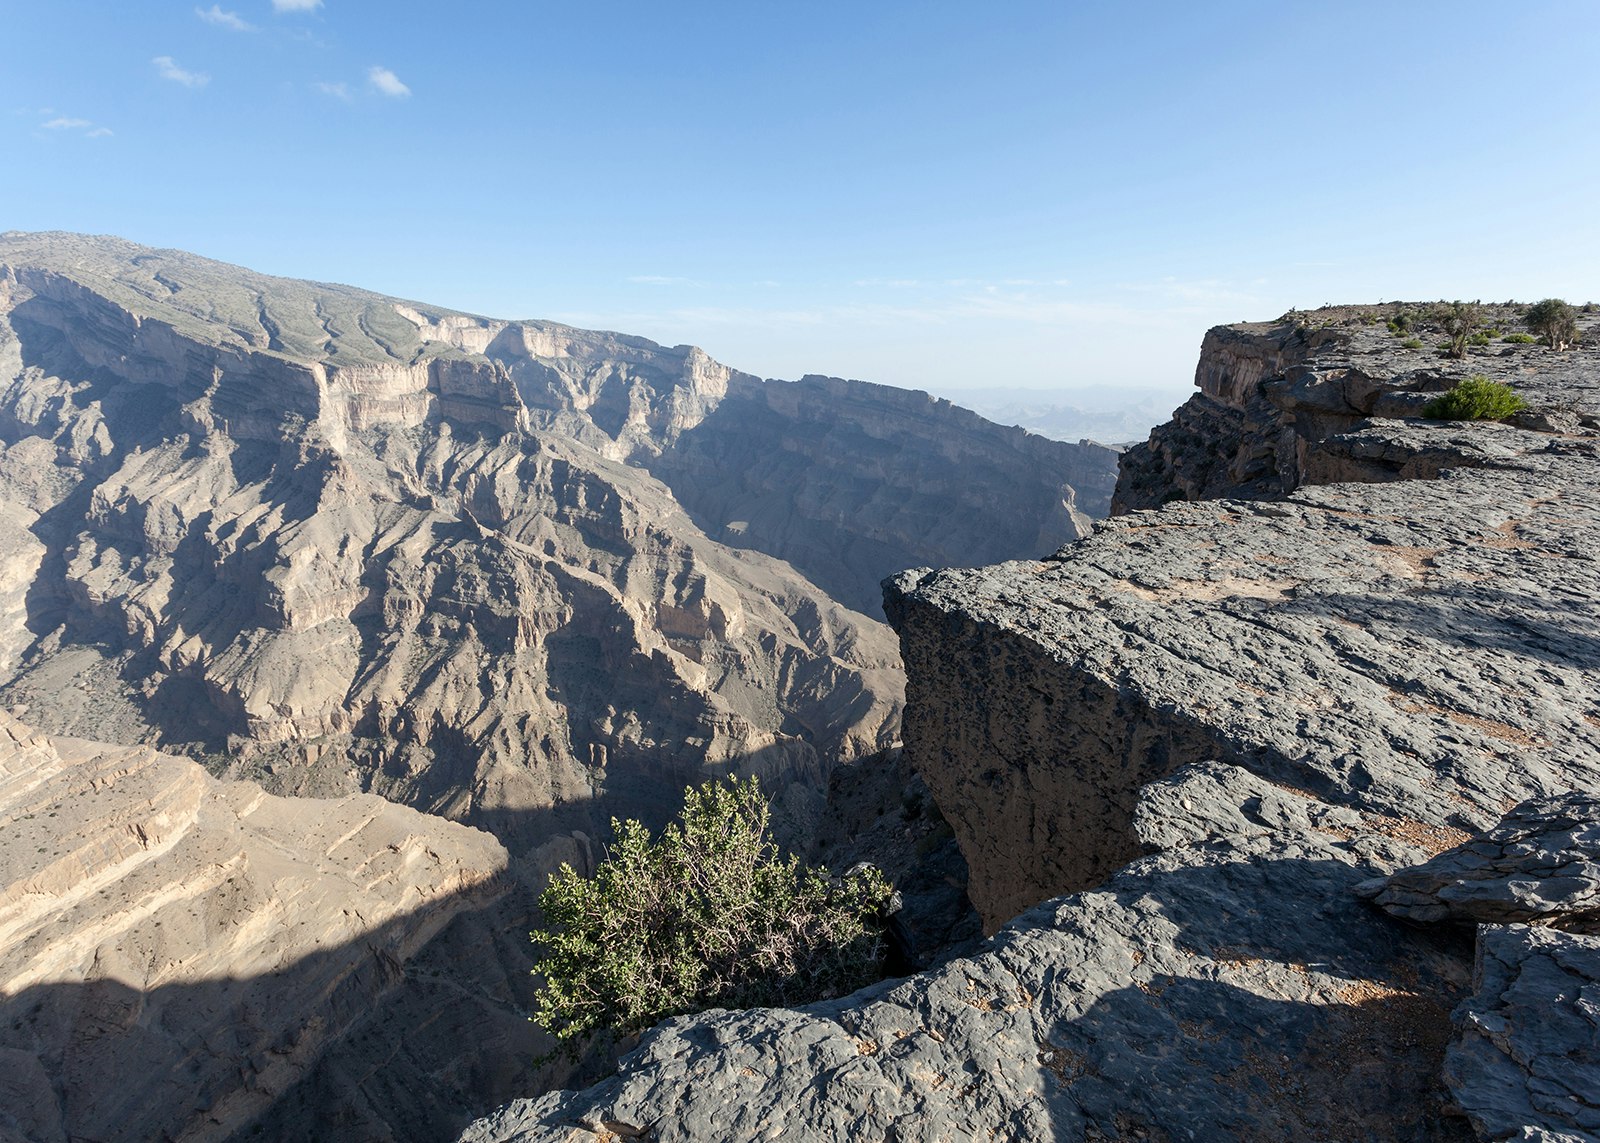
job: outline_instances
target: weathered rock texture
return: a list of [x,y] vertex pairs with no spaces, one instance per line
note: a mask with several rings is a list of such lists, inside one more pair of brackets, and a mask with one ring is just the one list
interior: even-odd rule
[[[1338,307],[1288,314],[1277,322],[1217,327],[1206,334],[1195,379],[1198,392],[1143,444],[1124,454],[1113,510],[1157,507],[1172,500],[1229,497],[1275,498],[1305,483],[1427,478],[1446,465],[1485,463],[1472,443],[1408,435],[1389,419],[1380,434],[1360,433],[1368,419],[1416,417],[1427,402],[1467,376],[1478,375],[1514,385],[1528,400],[1532,409],[1517,420],[1527,427],[1566,432],[1600,426],[1600,376],[1595,367],[1596,337],[1579,349],[1563,352],[1496,339],[1468,349],[1464,359],[1442,358],[1437,348],[1441,335],[1426,306],[1394,302],[1386,306]],[[1505,332],[1522,331],[1521,306],[1485,306],[1483,325]],[[1401,333],[1390,333],[1386,322],[1407,315],[1414,325]],[[1600,330],[1600,314],[1580,314],[1579,328]]]
[[[451,1077],[416,1069],[415,1061],[484,1005],[443,990],[419,994],[414,975],[425,952],[457,918],[492,906],[513,888],[506,851],[489,835],[362,794],[329,801],[275,798],[248,782],[218,782],[194,762],[153,751],[43,736],[0,712],[0,1137],[29,1140],[219,1140],[252,1123],[350,1037],[380,1035],[388,1044],[385,1082],[444,1096]],[[373,1017],[407,994],[417,1024],[396,1026]],[[432,1115],[438,1131],[463,1111],[458,1102]],[[356,1118],[357,1138],[379,1125]],[[490,1022],[479,1031],[491,1040],[503,1039]]]
[[1545,925],[1574,932],[1600,933],[1600,798],[1587,791],[1522,802],[1489,833],[1448,851],[1419,866],[1402,870],[1364,889],[1377,905],[1401,919],[1422,923],[1446,920],[1469,923],[1519,923]]
[[1484,925],[1479,931],[1474,993],[1454,1013],[1461,1035],[1448,1051],[1444,1072],[1457,1102],[1469,1116],[1481,1139],[1589,1143],[1600,1138],[1600,1001],[1600,938],[1520,925]]
[[[1538,395],[1522,427],[1288,418],[1267,394],[1335,368],[1351,341],[1313,335],[1286,357],[1295,330],[1214,330],[1198,373],[1229,402],[1233,437],[1150,447],[1124,473],[1121,503],[1169,506],[1120,516],[1045,561],[898,576],[885,590],[908,670],[905,754],[932,790],[971,864],[971,896],[996,934],[980,952],[907,981],[797,1012],[710,1013],[666,1023],[604,1085],[510,1106],[463,1137],[470,1140],[580,1140],[640,1127],[663,1140],[728,1138],[1421,1140],[1470,1138],[1472,1130],[1440,1078],[1452,1010],[1470,985],[1472,936],[1464,928],[1407,926],[1365,903],[1355,887],[1467,840],[1522,800],[1593,787],[1600,778],[1600,477],[1594,349],[1561,356],[1539,349],[1508,359],[1566,375],[1559,409]],[[1363,359],[1364,384],[1398,393],[1409,359],[1398,349]],[[1230,459],[1205,475],[1189,463],[1211,446]],[[1237,491],[1270,495],[1270,502],[1208,498]],[[1264,458],[1262,469],[1231,470],[1238,457]],[[1330,474],[1379,481],[1317,485]]]

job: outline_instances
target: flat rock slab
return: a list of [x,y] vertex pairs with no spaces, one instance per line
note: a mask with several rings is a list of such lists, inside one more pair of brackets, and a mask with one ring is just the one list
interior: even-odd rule
[[1501,468],[1454,469],[1441,480],[1305,488],[1278,502],[1210,501],[1115,517],[1050,560],[906,574],[889,583],[888,598],[909,674],[905,745],[955,830],[973,871],[969,894],[991,927],[1043,897],[1089,885],[1135,855],[1126,826],[1139,787],[1186,763],[1217,756],[1339,805],[1384,813],[1438,831],[1446,847],[1492,825],[1517,801],[1600,784],[1600,538],[1600,444],[1547,436]]
[[1600,982],[1600,938],[1520,925],[1487,925],[1480,928],[1473,994],[1453,1015],[1461,1034],[1448,1051],[1444,1075],[1457,1101],[1471,1119],[1481,1139],[1600,1140]]
[[1543,924],[1569,931],[1592,933],[1600,931],[1600,797],[1584,791],[1531,800],[1521,803],[1487,834],[1440,854],[1420,866],[1405,869],[1366,887],[1375,904],[1397,917],[1416,922],[1440,921]]

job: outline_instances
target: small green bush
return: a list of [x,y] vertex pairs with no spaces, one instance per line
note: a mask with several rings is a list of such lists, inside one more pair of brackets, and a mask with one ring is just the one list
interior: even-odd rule
[[1508,385],[1492,381],[1481,375],[1474,375],[1463,380],[1450,390],[1426,404],[1422,410],[1424,417],[1440,420],[1503,420],[1526,408],[1526,402]]
[[1520,332],[1506,335],[1501,340],[1506,343],[1517,344],[1534,344],[1539,340],[1530,334]]
[[1532,332],[1540,336],[1551,349],[1561,349],[1578,340],[1576,312],[1572,306],[1561,299],[1547,298],[1531,306],[1523,320]]
[[1482,308],[1477,302],[1469,303],[1458,300],[1450,303],[1441,302],[1435,309],[1434,316],[1439,322],[1448,340],[1442,348],[1446,356],[1456,359],[1465,357],[1469,340],[1482,323]]
[[1424,343],[1420,339],[1414,338],[1409,338],[1401,342],[1402,348],[1414,350],[1423,348]]
[[881,978],[885,951],[883,917],[893,890],[874,868],[835,880],[825,869],[802,867],[796,857],[783,858],[768,834],[770,810],[754,778],[686,789],[684,811],[653,843],[640,821],[612,822],[617,837],[607,857],[587,880],[564,864],[539,899],[548,927],[530,934],[542,951],[533,972],[543,978],[533,1017],[575,1056],[594,1034],[618,1037],[645,1030],[667,1016],[717,1007],[787,1006],[842,995]]

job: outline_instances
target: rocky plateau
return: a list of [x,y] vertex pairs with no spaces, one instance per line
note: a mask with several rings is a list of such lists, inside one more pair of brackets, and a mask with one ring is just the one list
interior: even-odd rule
[[[991,935],[982,946],[921,973],[803,1009],[704,1013],[666,1021],[598,1085],[517,1101],[470,1127],[463,1143],[648,1139],[1139,1140],[1588,1140],[1600,1138],[1600,962],[1593,933],[1600,715],[1600,322],[1583,313],[1584,343],[1566,351],[1491,339],[1458,361],[1407,345],[1384,324],[1409,306],[1338,308],[1210,331],[1201,350],[1195,398],[1123,459],[1113,518],[1051,556],[978,568],[904,571],[884,584],[907,672],[904,753],[954,830],[970,868],[969,893]],[[1425,421],[1425,401],[1473,373],[1514,384],[1530,408],[1508,424]],[[1515,330],[1515,307],[1492,307],[1487,320]]]

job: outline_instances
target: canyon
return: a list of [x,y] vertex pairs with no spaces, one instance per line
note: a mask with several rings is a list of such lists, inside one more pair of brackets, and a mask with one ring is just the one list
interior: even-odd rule
[[[593,866],[615,815],[661,823],[689,783],[731,772],[761,777],[784,843],[806,852],[829,823],[878,811],[829,803],[846,771],[868,773],[898,809],[904,674],[895,634],[881,621],[878,581],[907,567],[1039,556],[1083,535],[1110,509],[1118,452],[1003,428],[928,395],[828,377],[768,382],[723,366],[698,349],[535,321],[498,321],[337,285],[287,280],[114,238],[0,234],[0,800],[0,1050],[8,1064],[0,1137],[30,1139],[449,1138],[486,1109],[569,1077],[528,1019],[535,896],[553,868]],[[946,832],[902,862],[941,919],[902,918],[926,954],[965,922],[964,866]]]
[[[1600,880],[1600,630],[1593,602],[1600,597],[1600,327],[1584,310],[1585,343],[1567,352],[1487,338],[1457,361],[1385,328],[1408,306],[1338,307],[1210,331],[1202,348],[1193,399],[1123,458],[1113,518],[1050,556],[969,569],[908,569],[884,585],[908,674],[903,749],[959,838],[988,942],[919,974],[801,1009],[703,1013],[665,1021],[601,1083],[510,1103],[463,1134],[463,1143],[724,1138],[1503,1140],[1600,1139],[1600,1037],[1592,1012],[1600,971],[1593,902]],[[1529,407],[1505,424],[1432,422],[1419,416],[1427,401],[1472,374],[1513,384]],[[1485,315],[1504,327],[1518,312],[1508,305]]]

